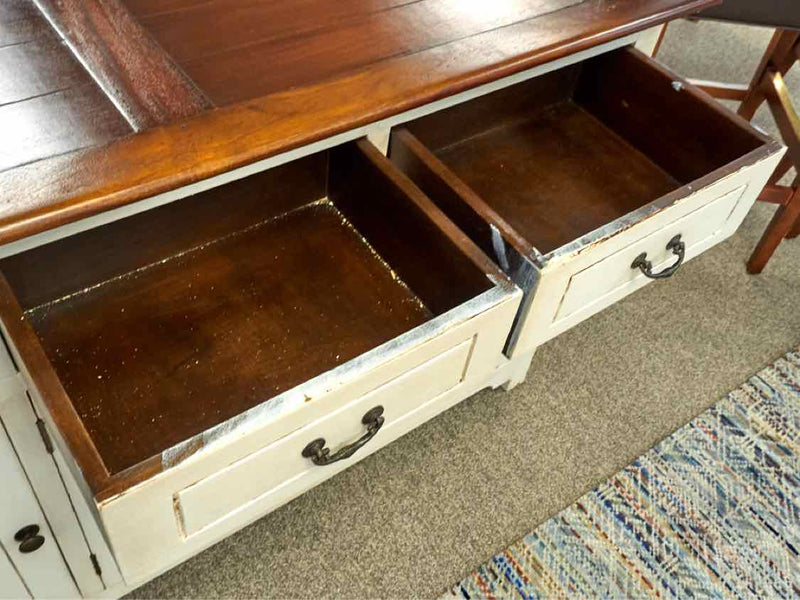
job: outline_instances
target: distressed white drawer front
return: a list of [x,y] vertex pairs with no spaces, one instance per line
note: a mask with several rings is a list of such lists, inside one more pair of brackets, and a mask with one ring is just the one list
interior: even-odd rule
[[[256,453],[236,462],[212,476],[192,485],[176,494],[176,515],[184,535],[190,537],[253,502],[263,502],[271,495],[275,496],[276,505],[282,503],[283,495],[279,493],[284,487],[307,488],[367,454],[388,442],[386,432],[398,425],[402,417],[459,384],[464,377],[473,344],[473,338],[462,342],[453,348],[346,405],[320,420],[302,428]],[[317,438],[324,438],[331,453],[357,439],[365,433],[365,427],[361,422],[363,415],[376,406],[383,406],[385,422],[381,429],[354,457],[326,466],[318,466],[301,454],[306,445]]]
[[679,234],[686,245],[686,261],[714,243],[709,239],[721,232],[741,199],[746,185],[732,191],[608,257],[577,273],[572,277],[564,295],[555,320],[565,319],[585,310],[591,310],[595,304],[608,305],[609,295],[617,299],[652,281],[638,270],[631,267],[636,257],[645,252],[652,263],[654,272],[659,272],[675,263],[677,257],[665,247],[673,237]]

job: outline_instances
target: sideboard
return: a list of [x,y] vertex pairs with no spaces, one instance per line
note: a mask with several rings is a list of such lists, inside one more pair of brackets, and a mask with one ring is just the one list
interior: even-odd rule
[[513,387],[524,380],[538,346],[650,282],[667,279],[687,262],[735,232],[786,149],[649,57],[662,24],[716,3],[711,0],[427,0],[247,2],[228,0],[9,0],[0,9],[0,72],[11,83],[0,87],[0,327],[0,465],[5,486],[0,495],[0,597],[118,597],[289,501],[483,388]]

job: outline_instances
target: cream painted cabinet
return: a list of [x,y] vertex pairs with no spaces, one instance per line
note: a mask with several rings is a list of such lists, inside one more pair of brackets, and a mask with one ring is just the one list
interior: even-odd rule
[[9,555],[5,548],[0,543],[0,596],[3,600],[24,599],[31,598],[30,594],[19,573],[11,562]]
[[[2,542],[9,563],[0,567],[0,597],[17,597],[18,586],[15,581],[19,580],[28,594],[34,597],[96,597],[107,595],[112,588],[120,588],[121,577],[89,505],[84,500],[78,483],[70,472],[59,449],[54,445],[44,421],[37,416],[18,372],[5,346],[0,345],[0,436],[3,448],[0,502],[4,509],[0,513],[4,536]],[[10,541],[25,525],[37,525],[44,542],[42,547],[19,558],[41,570],[36,579],[30,580],[11,560],[19,554],[19,544]],[[32,512],[11,517],[12,511],[24,510]]]

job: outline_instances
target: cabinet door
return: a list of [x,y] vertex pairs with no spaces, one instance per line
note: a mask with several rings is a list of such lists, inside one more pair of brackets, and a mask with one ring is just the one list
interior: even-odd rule
[[[0,562],[10,558],[10,564],[0,564],[0,595],[15,597],[14,585],[19,586],[21,579],[24,584],[22,597],[45,598],[61,598],[78,597],[78,591],[62,557],[55,539],[47,523],[4,429],[0,427],[0,480],[3,484],[0,490],[0,540],[3,550]],[[26,540],[20,540],[17,534],[26,526],[38,526],[38,532],[30,531]],[[43,543],[38,545],[42,540],[34,537],[42,535]]]
[[[82,595],[91,598],[97,597],[121,582],[121,576],[118,571],[89,505],[84,499],[64,458],[57,448],[50,447],[50,452],[42,439],[37,423],[37,417],[14,369],[11,375],[0,380],[0,420],[35,493],[40,506],[47,518],[49,526],[58,540],[59,547]],[[0,364],[3,353],[0,347]]]
[[10,561],[6,549],[0,545],[0,599],[4,600],[9,599],[29,599],[30,595],[24,585],[19,575]]

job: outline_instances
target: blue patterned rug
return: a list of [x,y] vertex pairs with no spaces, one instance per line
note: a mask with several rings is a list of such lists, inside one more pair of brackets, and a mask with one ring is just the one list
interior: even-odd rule
[[488,562],[453,588],[444,598],[531,598],[550,597],[589,598],[605,597],[618,598],[662,597],[669,598],[800,598],[800,438],[800,350],[788,354],[590,493]]

